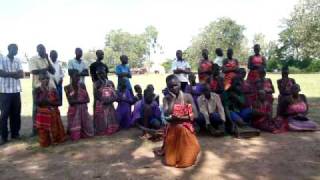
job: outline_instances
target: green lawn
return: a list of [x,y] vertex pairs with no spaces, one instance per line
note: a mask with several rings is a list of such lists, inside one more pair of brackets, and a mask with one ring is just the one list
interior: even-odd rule
[[[320,82],[320,74],[295,74],[293,75],[289,75],[293,78],[301,85],[302,92],[308,96],[306,97],[312,98],[316,98],[320,97],[320,89],[317,83]],[[139,84],[144,88],[149,84],[153,84],[155,88],[157,94],[161,94],[162,89],[165,88],[165,81],[166,75],[156,74],[147,74],[143,75],[134,75],[132,79],[132,85]],[[22,116],[31,116],[32,104],[32,98],[31,93],[32,89],[31,83],[32,85],[31,79],[23,79],[22,82],[23,91],[22,94]],[[280,78],[280,74],[268,74],[268,77],[272,79],[274,85],[276,90],[275,97],[277,96],[278,92],[276,85],[276,80]],[[86,81],[87,89],[92,101],[92,86],[91,79],[87,76]],[[60,109],[62,115],[66,115],[68,105],[64,94],[64,100],[63,105]],[[113,75],[109,78],[117,85],[117,77]],[[64,83],[65,86],[69,82],[69,78],[67,76]],[[89,108],[89,111],[92,112],[92,108]],[[89,107],[92,107],[92,104],[90,103]]]

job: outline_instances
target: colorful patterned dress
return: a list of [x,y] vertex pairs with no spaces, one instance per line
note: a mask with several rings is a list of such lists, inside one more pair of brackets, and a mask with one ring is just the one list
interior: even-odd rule
[[259,74],[258,69],[263,66],[263,56],[260,55],[256,56],[251,56],[250,59],[252,65],[256,67],[254,69],[250,69],[249,73],[248,74],[247,80],[251,83],[253,83],[260,79],[260,75]]
[[[225,72],[224,81],[224,89],[225,91],[229,89],[231,86],[233,80],[237,75],[235,71],[228,71],[230,72]],[[227,62],[223,65],[225,69],[238,69],[238,64],[236,59],[230,59],[232,60],[227,60]]]
[[68,118],[68,126],[67,131],[70,136],[71,140],[76,141],[74,140],[78,140],[81,138],[86,138],[94,136],[93,123],[93,122],[88,112],[87,102],[89,101],[89,97],[86,89],[84,85],[80,84],[79,83],[77,93],[72,87],[72,85],[66,86],[65,91],[69,101],[70,98],[75,98],[76,100],[80,102],[85,102],[81,104],[79,104],[69,105],[67,116]]
[[272,117],[272,104],[269,103],[267,99],[265,102],[258,102],[254,103],[253,108],[254,111],[257,112],[263,113],[267,113],[270,115],[254,115],[252,118],[252,126],[258,129],[269,132],[274,133],[279,133],[284,132],[286,131],[288,127],[286,123],[283,122],[285,121],[274,119]]
[[[37,108],[36,119],[36,123],[35,125],[38,131],[39,142],[41,147],[47,147],[52,144],[58,144],[63,142],[66,140],[66,136],[64,128],[61,120],[60,113],[60,112],[57,106],[45,105],[41,106],[38,104]],[[51,88],[48,92],[44,91],[43,91],[39,88],[37,89],[36,90],[36,96],[37,102],[41,102],[45,100],[46,99],[51,102],[54,102],[59,100],[59,98],[56,90]]]
[[117,99],[117,96],[115,90],[111,87],[109,87],[105,85],[101,85],[98,90],[98,97],[96,103],[94,122],[94,127],[96,136],[97,135],[110,135],[118,131],[119,127],[119,122],[118,120],[116,111],[113,104]]

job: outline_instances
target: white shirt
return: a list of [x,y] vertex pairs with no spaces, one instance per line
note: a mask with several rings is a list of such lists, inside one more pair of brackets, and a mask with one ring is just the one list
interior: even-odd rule
[[[0,77],[0,93],[18,93],[22,91],[20,80],[21,79],[17,79],[9,77]],[[18,58],[14,57],[15,58],[11,61],[9,57],[5,56],[3,58],[0,54],[0,70],[7,72],[16,72],[22,70],[22,68],[20,60]]]
[[64,75],[62,68],[58,61],[54,62],[53,61],[53,66],[55,70],[55,74],[51,74],[51,75],[57,85],[62,79],[63,79]]
[[204,95],[199,96],[197,100],[199,107],[199,111],[203,114],[206,121],[208,123],[210,122],[209,115],[213,113],[218,112],[220,116],[220,117],[225,123],[226,117],[225,119],[225,114],[223,106],[221,101],[220,96],[215,93],[211,92],[211,97],[208,101]]
[[221,68],[223,65],[223,59],[225,58],[218,56],[217,56],[214,61],[215,64],[218,64]]
[[[189,63],[185,60],[183,59],[182,61],[178,61],[177,59],[173,61],[172,66],[172,71],[179,69],[184,69],[182,70],[190,69],[190,67]],[[190,81],[188,79],[188,74],[182,73],[178,74],[175,74],[177,78],[178,78],[180,82],[186,82]]]

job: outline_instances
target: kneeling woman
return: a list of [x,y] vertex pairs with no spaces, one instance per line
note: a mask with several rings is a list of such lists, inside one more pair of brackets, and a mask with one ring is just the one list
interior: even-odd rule
[[300,86],[298,84],[294,84],[291,88],[291,95],[285,98],[280,102],[279,111],[279,115],[277,119],[285,123],[288,123],[288,129],[291,131],[313,131],[318,130],[318,125],[307,117],[308,111],[308,105],[306,97],[304,94],[299,94],[300,90]]
[[60,112],[58,108],[61,104],[56,89],[49,87],[49,78],[48,74],[40,74],[39,79],[42,85],[34,90],[35,96],[35,101],[37,106],[36,123],[36,127],[38,131],[39,137],[39,142],[41,147],[47,147],[52,144],[58,144],[63,142],[66,140],[66,136],[64,128],[60,116]]
[[164,114],[170,121],[167,128],[163,146],[163,151],[165,158],[165,164],[169,166],[173,166],[181,168],[186,167],[192,166],[195,162],[198,154],[200,150],[200,147],[194,132],[192,122],[197,115],[197,111],[193,102],[191,95],[183,93],[180,89],[180,85],[179,81],[175,75],[169,75],[166,79],[166,83],[169,91],[168,95],[164,97],[163,102],[163,106]]
[[71,83],[64,88],[69,103],[68,114],[67,113],[68,121],[68,129],[67,131],[73,141],[78,140],[81,138],[86,138],[91,137],[94,135],[93,126],[93,122],[89,115],[88,110],[87,104],[90,100],[87,92],[86,87],[84,84],[80,83],[80,75],[78,71],[77,70],[73,70],[71,74],[70,72],[71,78]]
[[268,97],[266,91],[262,89],[258,90],[258,95],[257,99],[254,103],[253,106],[252,125],[254,127],[261,130],[266,131],[273,133],[280,133],[284,131],[286,131],[286,127],[284,123],[281,122],[283,121],[276,121],[278,120],[272,118],[272,103],[266,98]]

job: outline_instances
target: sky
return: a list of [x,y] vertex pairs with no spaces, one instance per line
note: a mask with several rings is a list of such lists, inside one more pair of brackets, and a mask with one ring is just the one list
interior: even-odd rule
[[110,30],[119,28],[131,33],[142,33],[147,25],[152,25],[156,27],[159,32],[159,37],[158,41],[163,47],[162,59],[167,58],[173,58],[177,49],[186,49],[191,43],[192,37],[196,36],[205,26],[221,17],[229,17],[234,19],[237,23],[246,26],[245,35],[251,41],[255,33],[261,33],[265,34],[268,40],[276,40],[281,29],[280,25],[283,19],[289,16],[298,0],[193,0],[75,0],[0,0],[0,52],[7,55],[7,45],[10,43],[17,43],[19,48],[19,52],[18,56],[23,58],[26,53],[29,57],[36,55],[36,44],[43,43],[48,51],[52,49],[58,50],[60,61],[67,61],[74,57],[74,49],[79,46],[85,51],[92,49],[103,49],[105,40],[105,36]]

